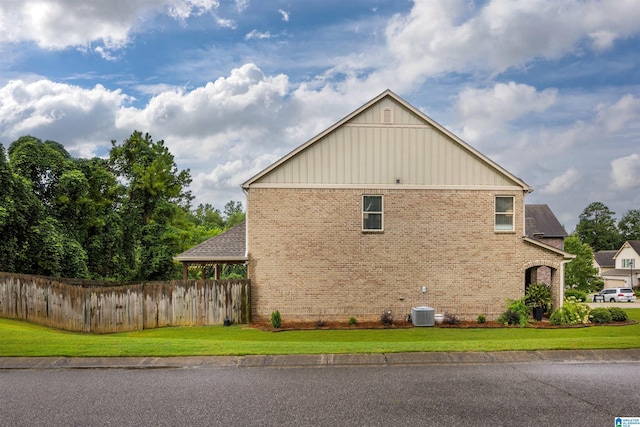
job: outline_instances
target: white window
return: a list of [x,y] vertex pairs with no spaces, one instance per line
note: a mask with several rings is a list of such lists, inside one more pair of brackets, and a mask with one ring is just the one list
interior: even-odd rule
[[622,268],[635,268],[635,259],[623,259],[622,262]]
[[383,195],[363,195],[363,205],[362,209],[363,215],[363,223],[362,227],[363,231],[383,231]]
[[495,222],[494,226],[496,231],[514,231],[514,196],[495,196]]

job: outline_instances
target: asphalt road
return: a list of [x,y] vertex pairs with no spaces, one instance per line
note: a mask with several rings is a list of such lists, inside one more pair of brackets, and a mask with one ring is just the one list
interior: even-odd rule
[[0,426],[273,426],[418,426],[431,425],[454,426],[609,426],[617,416],[640,416],[640,360],[625,361],[603,360],[551,362],[531,361],[507,363],[433,363],[417,365],[386,365],[259,367],[246,368],[223,364],[195,365],[181,368],[117,369],[0,369]]

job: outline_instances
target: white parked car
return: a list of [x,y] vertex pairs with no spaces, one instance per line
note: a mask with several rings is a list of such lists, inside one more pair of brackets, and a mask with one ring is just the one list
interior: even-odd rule
[[595,302],[599,300],[603,302],[636,302],[636,296],[631,288],[608,288],[601,290],[599,294],[594,295],[593,300]]

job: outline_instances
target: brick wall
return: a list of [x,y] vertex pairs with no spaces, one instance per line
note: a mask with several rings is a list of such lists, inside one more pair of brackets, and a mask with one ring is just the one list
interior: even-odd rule
[[[403,318],[413,307],[424,305],[422,286],[427,286],[426,303],[440,313],[447,311],[471,320],[484,313],[491,320],[504,311],[506,300],[523,297],[525,265],[540,262],[559,266],[559,257],[523,241],[523,192],[419,190],[289,189],[254,188],[248,194],[249,277],[252,283],[252,320],[267,320],[273,310],[280,310],[284,320],[346,320],[353,315],[359,320],[378,320],[383,310],[391,309],[395,318]],[[362,194],[382,194],[384,198],[384,233],[362,233]],[[495,195],[514,195],[516,204],[515,233],[494,233],[494,199]]]

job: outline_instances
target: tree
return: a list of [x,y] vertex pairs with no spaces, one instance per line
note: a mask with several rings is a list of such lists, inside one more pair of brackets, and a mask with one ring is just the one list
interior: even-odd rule
[[127,270],[123,250],[123,221],[118,209],[122,205],[121,201],[125,193],[125,187],[117,181],[106,160],[98,158],[92,159],[77,159],[75,163],[86,179],[87,187],[86,196],[87,200],[83,208],[82,225],[84,238],[81,242],[87,254],[88,260],[88,266],[92,279],[127,278]]
[[192,197],[187,188],[191,181],[189,170],[179,171],[171,154],[162,140],[154,142],[149,134],[144,135],[136,131],[120,145],[113,141],[110,153],[109,163],[116,174],[125,181],[125,193],[122,199],[121,212],[124,227],[123,232],[123,251],[127,266],[127,274],[131,279],[144,280],[162,280],[174,277],[178,274],[178,267],[173,261],[173,256],[180,252],[180,245],[175,236],[176,225],[188,209]]
[[39,198],[45,207],[49,207],[58,187],[61,176],[68,170],[73,168],[71,158],[62,145],[53,141],[47,141],[43,143],[40,139],[30,136],[24,136],[19,138],[11,144],[8,151],[11,164],[14,172],[24,177],[31,183],[34,194]]
[[238,201],[233,201],[233,200],[226,203],[224,208],[225,218],[225,229],[228,229],[240,223],[245,220],[246,216],[243,210],[242,203]]
[[624,240],[640,240],[640,209],[633,209],[635,210],[630,210],[623,216],[619,222],[618,227],[621,235]]
[[615,212],[613,212],[601,202],[593,202],[580,214],[578,223],[575,232],[582,242],[586,243],[595,251],[618,249],[623,242],[616,227],[616,223],[614,218]]
[[14,173],[11,165],[8,161],[4,148],[0,143],[0,267],[0,271],[15,272],[24,271],[28,258],[25,253],[28,243],[31,227],[38,223],[42,214],[42,208],[40,203],[33,193],[28,180]]
[[569,289],[577,289],[586,292],[598,291],[602,288],[603,282],[601,278],[597,276],[597,270],[593,264],[594,257],[592,248],[587,244],[582,242],[577,235],[573,234],[564,239],[564,248],[566,252],[576,255],[576,258],[566,264],[565,271],[565,287]]

